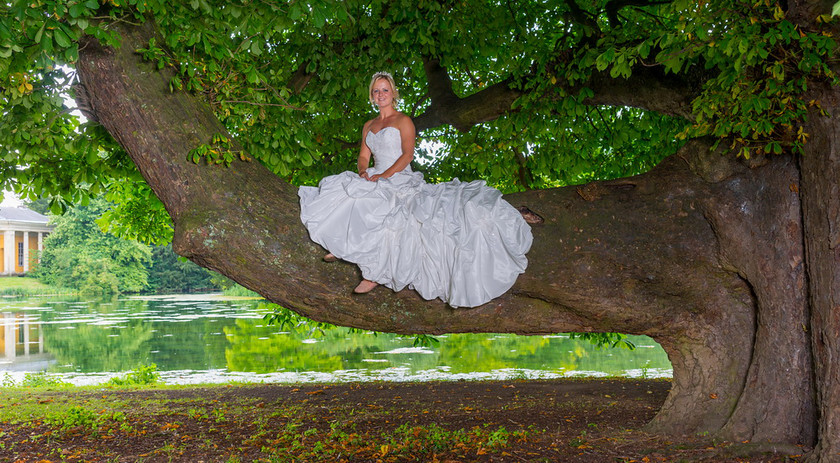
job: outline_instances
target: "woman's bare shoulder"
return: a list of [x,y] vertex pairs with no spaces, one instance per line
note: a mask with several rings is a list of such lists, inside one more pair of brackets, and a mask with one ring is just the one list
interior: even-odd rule
[[368,131],[370,131],[371,126],[375,120],[375,118],[369,120],[364,123],[362,130],[362,136],[366,135]]
[[408,129],[413,132],[415,128],[412,118],[407,115],[403,113],[398,113],[398,118],[395,122],[395,126],[402,130]]

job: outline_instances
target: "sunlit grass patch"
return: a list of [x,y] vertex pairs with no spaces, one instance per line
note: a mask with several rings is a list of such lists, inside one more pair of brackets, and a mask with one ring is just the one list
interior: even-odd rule
[[335,420],[327,431],[311,427],[306,429],[305,419],[298,422],[288,422],[262,450],[280,461],[335,461],[342,456],[352,455],[356,458],[375,461],[434,461],[442,457],[469,459],[493,453],[500,453],[510,444],[527,439],[530,431],[521,430],[509,431],[503,426],[476,426],[469,429],[459,428],[451,429],[432,423],[421,425],[405,423],[391,430],[384,430],[378,433],[357,432],[355,424]]
[[37,279],[30,277],[7,276],[9,277],[0,277],[0,296],[17,296],[54,295],[63,295],[74,294],[79,291],[69,288],[62,288],[50,286],[42,283]]
[[12,388],[16,387],[25,388],[44,388],[69,387],[73,385],[64,381],[60,377],[49,374],[45,372],[26,373],[24,378],[18,382],[13,379],[9,373],[4,373],[0,380],[0,387],[7,388]]

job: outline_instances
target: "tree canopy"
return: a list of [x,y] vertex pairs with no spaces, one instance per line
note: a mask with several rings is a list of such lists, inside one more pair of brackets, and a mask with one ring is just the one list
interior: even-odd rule
[[[840,290],[840,148],[832,134],[840,131],[836,57],[838,22],[830,16],[831,3],[815,0],[668,0],[430,1],[265,2],[245,1],[36,0],[4,2],[0,14],[0,183],[27,197],[52,194],[54,208],[104,192],[119,205],[110,216],[112,230],[151,241],[173,240],[175,250],[311,318],[369,329],[429,333],[496,330],[534,334],[552,331],[622,331],[652,335],[664,346],[674,366],[674,387],[651,427],[672,432],[714,432],[726,438],[815,445],[814,460],[833,461],[840,449],[840,372],[837,368]],[[346,266],[322,266],[296,215],[294,187],[352,167],[362,123],[373,115],[366,96],[369,76],[376,70],[393,71],[421,139],[416,165],[430,181],[484,178],[546,219],[535,228],[529,268],[508,294],[482,307],[458,311],[404,292],[353,299],[337,289],[358,277]],[[86,120],[79,119],[65,95],[73,96]]]
[[[502,2],[269,2],[40,0],[7,2],[0,13],[0,77],[4,122],[0,131],[0,185],[29,198],[52,195],[54,212],[102,191],[121,206],[110,216],[114,230],[138,239],[166,242],[171,237],[165,212],[127,157],[95,121],[82,122],[67,98],[80,90],[73,66],[79,55],[79,38],[88,34],[111,46],[120,44],[112,24],[154,19],[163,35],[138,51],[160,69],[171,69],[170,89],[201,94],[211,105],[230,134],[220,134],[192,153],[196,161],[228,164],[233,157],[255,158],[292,183],[307,184],[351,166],[357,152],[359,127],[372,114],[365,95],[371,70],[390,69],[397,77],[404,100],[402,110],[415,117],[423,141],[417,157],[430,180],[483,178],[506,192],[629,176],[649,169],[687,139],[705,135],[717,137],[745,158],[800,150],[808,135],[797,125],[812,102],[796,97],[808,89],[809,78],[831,83],[837,78],[827,63],[836,43],[829,32],[829,15],[819,16],[810,29],[791,21],[780,4],[772,1],[658,2]],[[447,104],[483,91],[501,107],[443,116]],[[640,101],[656,78],[656,86],[680,97],[670,101]]]
[[[153,17],[164,36],[138,51],[162,69],[171,69],[170,89],[191,91],[206,98],[231,134],[220,134],[192,153],[196,160],[225,164],[235,157],[255,158],[292,183],[310,183],[351,166],[357,153],[359,128],[372,113],[365,96],[371,70],[388,69],[395,73],[404,101],[401,109],[415,117],[423,141],[417,158],[430,180],[484,178],[506,192],[628,176],[648,170],[689,136],[706,133],[725,136],[736,132],[749,149],[775,151],[796,143],[795,137],[779,145],[772,132],[798,114],[787,110],[799,100],[784,97],[803,89],[789,76],[824,72],[821,55],[830,39],[817,32],[803,33],[773,11],[776,4],[729,2],[716,5],[680,1],[632,5],[608,13],[601,4],[582,10],[573,2],[503,4],[490,2],[322,2],[279,4],[268,2],[73,2],[75,1],[11,2],[0,16],[0,72],[3,76],[2,185],[26,196],[51,194],[68,203],[105,191],[124,208],[113,215],[115,229],[143,239],[168,239],[163,211],[122,151],[95,122],[81,122],[66,97],[80,91],[73,64],[78,56],[78,38],[87,34],[113,46],[120,42],[111,25],[116,21],[140,22]],[[702,83],[673,78],[675,86],[692,89],[665,114],[635,109],[633,98],[650,74],[673,76],[683,70],[717,76]],[[503,86],[502,102],[514,109],[462,115],[460,122],[437,116],[436,93],[446,101]],[[596,97],[592,84],[610,75],[627,83]],[[759,89],[744,69],[773,73],[777,81]],[[676,117],[691,114],[690,97],[696,97],[693,126]],[[118,225],[133,216],[134,233]],[[765,61],[773,50],[780,53],[771,67]],[[614,106],[588,104],[597,99]]]

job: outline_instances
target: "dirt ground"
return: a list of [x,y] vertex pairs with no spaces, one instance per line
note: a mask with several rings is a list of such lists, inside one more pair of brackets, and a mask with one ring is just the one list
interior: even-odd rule
[[641,429],[655,414],[667,394],[670,382],[659,380],[562,380],[534,381],[393,383],[310,385],[234,385],[214,387],[85,390],[81,392],[52,391],[24,393],[0,403],[0,407],[27,407],[37,412],[39,406],[64,410],[60,418],[47,412],[41,418],[35,413],[28,421],[0,422],[0,462],[194,462],[402,462],[407,461],[442,462],[796,462],[800,456],[757,452],[750,445],[714,441],[704,436],[665,437],[646,434]]

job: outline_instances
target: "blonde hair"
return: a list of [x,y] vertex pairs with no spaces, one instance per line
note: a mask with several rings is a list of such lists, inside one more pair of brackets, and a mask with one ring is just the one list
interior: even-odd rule
[[399,91],[397,90],[396,85],[394,79],[390,73],[384,71],[380,71],[375,73],[372,77],[369,87],[369,99],[370,103],[376,105],[373,96],[373,88],[376,82],[381,79],[386,79],[389,83],[393,91],[393,97],[395,102],[398,102],[400,99]]

